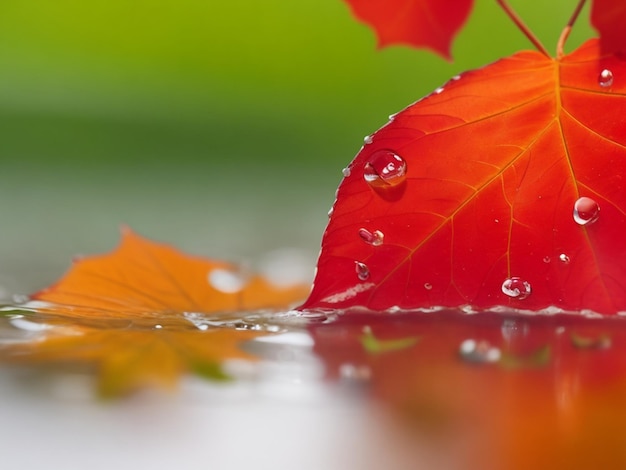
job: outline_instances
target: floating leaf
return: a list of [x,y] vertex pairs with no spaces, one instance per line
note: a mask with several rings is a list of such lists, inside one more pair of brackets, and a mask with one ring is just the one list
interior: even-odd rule
[[[302,309],[362,306],[375,310],[468,305],[479,308],[502,305],[513,308],[535,310],[553,306],[568,310],[588,309],[609,314],[626,310],[626,123],[626,61],[615,55],[600,56],[598,40],[590,40],[573,53],[556,60],[535,52],[522,52],[456,78],[427,97],[397,114],[367,142],[353,161],[339,188],[329,223],[324,234],[314,287]],[[362,229],[381,232],[383,243],[376,246],[365,242],[359,234]]]
[[109,254],[78,259],[67,274],[57,283],[33,295],[31,299],[53,304],[51,313],[74,317],[132,319],[135,323],[146,319],[150,325],[161,322],[166,318],[177,321],[183,312],[220,313],[278,308],[284,308],[304,297],[309,289],[305,286],[299,285],[287,288],[275,286],[260,276],[248,274],[230,263],[183,254],[171,246],[152,242],[137,235],[125,227],[122,232],[122,242],[116,250]]
[[221,364],[228,359],[255,359],[238,347],[241,343],[267,333],[261,322],[251,331],[240,328],[248,326],[245,322],[227,322],[228,314],[237,313],[240,318],[262,309],[285,308],[305,295],[306,285],[280,289],[259,276],[244,276],[227,263],[185,255],[168,246],[150,242],[125,229],[121,246],[111,254],[80,259],[58,283],[33,295],[34,303],[26,305],[32,313],[28,317],[29,322],[48,325],[37,337],[4,346],[0,351],[0,361],[22,364],[86,364],[95,366],[99,372],[98,388],[101,395],[107,397],[128,393],[147,386],[173,388],[182,374],[190,372],[205,377],[221,380],[227,378]]
[[473,0],[449,0],[444,2],[437,0],[345,0],[351,7],[355,17],[374,28],[378,37],[378,46],[382,47],[394,44],[402,44],[417,47],[426,47],[449,59],[451,58],[451,44],[453,39],[465,22],[471,11]]

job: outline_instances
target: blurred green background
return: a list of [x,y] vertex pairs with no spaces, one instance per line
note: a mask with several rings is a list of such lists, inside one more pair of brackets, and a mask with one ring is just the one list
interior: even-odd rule
[[[150,238],[169,242],[194,253],[256,263],[263,253],[284,247],[299,248],[312,270],[330,205],[343,168],[357,152],[364,136],[386,123],[387,117],[442,84],[452,75],[531,46],[491,0],[477,0],[472,17],[452,49],[456,61],[451,64],[429,52],[397,47],[377,51],[372,31],[352,19],[348,7],[340,0],[233,0],[229,2],[185,0],[1,0],[0,5],[0,140],[1,176],[0,285],[5,293],[28,292],[46,285],[62,273],[72,255],[104,252],[116,245],[118,226],[124,223]],[[549,50],[554,50],[558,36],[575,5],[576,0],[521,0],[511,1]],[[569,42],[569,51],[592,34],[585,10]]]

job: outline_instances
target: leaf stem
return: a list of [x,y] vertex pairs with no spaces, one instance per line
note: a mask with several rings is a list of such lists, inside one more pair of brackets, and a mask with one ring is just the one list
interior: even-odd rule
[[[495,0],[498,4],[515,24],[518,28],[530,41],[534,45],[536,49],[547,57],[551,57],[550,54],[535,35],[521,19],[508,3],[506,0]],[[585,0],[580,0],[584,3]]]
[[573,13],[565,27],[562,32],[557,43],[557,60],[561,58],[564,54],[564,47],[571,30],[577,19],[580,13],[586,2],[586,0],[579,0],[579,1]]

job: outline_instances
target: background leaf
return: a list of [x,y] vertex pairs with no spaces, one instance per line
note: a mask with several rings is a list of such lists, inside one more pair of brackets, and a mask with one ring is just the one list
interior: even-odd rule
[[395,0],[391,1],[379,0],[346,0],[351,7],[355,16],[375,29],[380,47],[396,44],[410,45],[416,47],[426,47],[451,60],[451,44],[453,39],[465,22],[472,8],[473,0],[453,0],[445,2],[434,0]]
[[609,53],[626,53],[626,33],[623,26],[626,21],[626,3],[620,0],[593,0],[591,12],[591,22],[600,35],[600,43],[602,52]]

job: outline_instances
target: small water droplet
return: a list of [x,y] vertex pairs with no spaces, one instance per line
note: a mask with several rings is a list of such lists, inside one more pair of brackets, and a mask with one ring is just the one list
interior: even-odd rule
[[406,180],[406,171],[407,167],[404,159],[390,150],[378,150],[371,155],[364,168],[364,180],[373,187],[395,186]]
[[208,281],[212,287],[224,293],[235,293],[241,291],[245,284],[245,278],[239,273],[225,269],[214,269],[208,273]]
[[569,256],[564,253],[561,253],[559,256],[559,260],[565,264],[569,264],[570,263],[570,259]]
[[342,173],[344,177],[349,177],[351,174],[351,169],[349,167],[345,167],[344,169],[343,167]]
[[343,363],[339,368],[339,374],[342,379],[350,381],[359,382],[363,382],[368,381],[371,377],[371,371],[369,367],[365,365],[356,365],[347,363]]
[[493,346],[487,341],[477,341],[473,339],[466,339],[461,344],[459,348],[459,353],[464,360],[475,363],[491,363],[498,362],[501,357],[501,352],[499,348]]
[[525,322],[518,319],[505,319],[501,326],[501,334],[503,338],[507,343],[511,343],[515,340],[524,338],[528,334],[529,330],[529,325]]
[[603,69],[600,73],[599,75],[598,82],[601,87],[609,87],[613,85],[614,77],[612,71],[608,69]]
[[154,327],[154,329],[162,329],[163,327],[162,325],[158,324],[157,323]]
[[359,237],[365,242],[373,246],[379,246],[383,244],[384,238],[384,234],[379,230],[372,232],[364,228],[360,228],[358,232]]
[[369,267],[365,264],[360,262],[355,262],[355,270],[359,279],[359,280],[364,281],[368,279],[370,275]]
[[12,297],[13,303],[18,304],[24,304],[28,302],[29,301],[29,297],[28,295],[20,294],[14,294]]
[[458,74],[454,76],[453,75],[452,80],[457,81],[461,79],[461,75]]
[[433,91],[435,92],[433,93],[437,94],[441,94],[444,90],[444,88],[443,87],[439,87]]
[[364,137],[364,144],[367,145],[372,143],[373,141],[373,137],[372,135],[368,135]]
[[512,277],[506,279],[502,284],[501,288],[503,293],[508,296],[520,300],[527,298],[531,293],[531,285],[526,281],[518,277]]
[[575,222],[580,225],[585,225],[593,223],[599,219],[600,207],[596,201],[588,197],[581,197],[574,203],[573,216]]
[[432,285],[432,284],[427,282],[427,283],[424,284],[424,288],[427,290],[431,290],[433,286]]
[[333,214],[334,210],[334,206],[332,206],[328,211],[327,216],[330,218]]
[[551,260],[550,256],[544,256],[543,258],[543,262],[547,264],[551,262]]
[[388,117],[389,121],[393,121],[396,117],[398,113],[393,113],[395,114],[390,114]]

